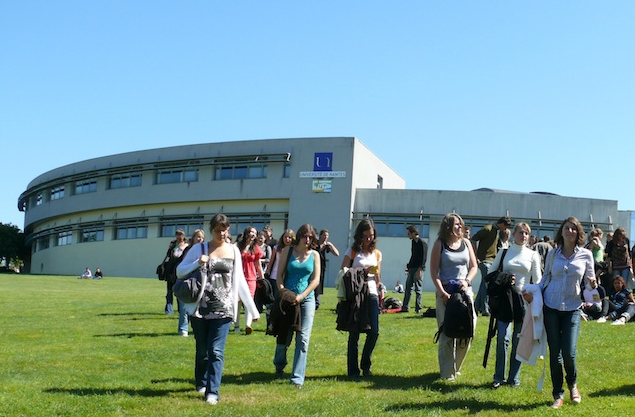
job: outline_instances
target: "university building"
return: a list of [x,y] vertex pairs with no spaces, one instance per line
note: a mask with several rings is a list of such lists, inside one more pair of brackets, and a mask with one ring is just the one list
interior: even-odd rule
[[[398,280],[406,281],[404,271],[410,255],[410,244],[405,228],[411,224],[417,225],[421,236],[431,246],[437,234],[440,221],[447,212],[458,212],[475,231],[507,214],[515,221],[525,221],[531,225],[533,234],[554,236],[562,220],[572,215],[580,219],[587,230],[597,226],[608,232],[622,225],[630,233],[631,212],[617,210],[617,201],[564,197],[547,193],[521,193],[482,189],[471,191],[407,190],[405,180],[361,142],[352,136],[319,138],[274,139],[201,144],[144,150],[85,160],[46,172],[31,181],[18,200],[18,208],[25,213],[25,233],[32,252],[30,272],[36,274],[79,275],[85,267],[101,268],[106,276],[143,277],[156,278],[153,271],[163,258],[177,228],[183,228],[189,237],[196,228],[204,229],[209,238],[208,223],[213,214],[221,212],[229,216],[233,237],[252,224],[259,230],[265,225],[271,225],[276,239],[288,228],[295,230],[304,223],[310,223],[318,230],[328,228],[331,240],[341,253],[339,259],[330,254],[325,278],[327,286],[332,286],[357,223],[364,218],[373,218],[377,228],[379,249],[383,252],[382,279],[390,290]],[[432,284],[426,272],[424,289],[432,292]]]

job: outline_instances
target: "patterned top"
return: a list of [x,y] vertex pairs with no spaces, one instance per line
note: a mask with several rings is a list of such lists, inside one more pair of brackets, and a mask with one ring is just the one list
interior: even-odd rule
[[207,273],[207,281],[204,294],[200,304],[199,311],[200,315],[205,319],[216,319],[233,318],[232,278],[232,274],[235,260],[227,258],[210,258],[207,264],[201,265],[201,273]]

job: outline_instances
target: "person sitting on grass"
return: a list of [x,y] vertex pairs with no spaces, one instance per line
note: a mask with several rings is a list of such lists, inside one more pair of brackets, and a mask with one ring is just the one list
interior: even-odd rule
[[91,270],[87,267],[86,267],[84,272],[77,278],[80,279],[92,279],[92,275]]
[[604,288],[598,284],[597,280],[590,280],[585,286],[585,288],[582,293],[583,302],[581,315],[584,320],[597,320],[597,319],[608,315],[609,307],[609,302],[606,298],[606,292]]
[[614,293],[609,296],[609,309],[610,313],[606,316],[599,318],[597,321],[601,323],[611,319],[613,325],[623,325],[631,319],[635,314],[635,300],[630,289],[628,288],[624,279],[620,274],[613,279]]

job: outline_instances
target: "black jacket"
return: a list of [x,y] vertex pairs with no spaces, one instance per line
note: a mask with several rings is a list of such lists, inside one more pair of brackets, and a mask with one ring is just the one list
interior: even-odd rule
[[287,289],[281,289],[278,294],[272,308],[266,334],[277,337],[277,344],[286,344],[288,333],[290,331],[301,331],[301,312],[299,304],[294,305],[297,294]]
[[363,268],[350,268],[343,277],[346,293],[346,300],[338,302],[337,309],[337,330],[362,333],[367,333],[370,329],[370,315],[369,302],[370,296],[365,274]]

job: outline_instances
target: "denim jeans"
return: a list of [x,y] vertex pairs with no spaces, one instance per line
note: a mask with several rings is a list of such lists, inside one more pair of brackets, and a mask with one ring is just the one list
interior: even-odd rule
[[178,303],[179,314],[178,327],[178,331],[181,332],[181,331],[188,332],[188,323],[189,321],[187,313],[185,310],[185,306],[183,302],[177,299]]
[[224,352],[226,340],[232,323],[232,319],[212,319],[210,320],[192,317],[191,322],[196,341],[195,372],[195,382],[197,387],[206,386],[206,395],[213,395],[219,400],[220,396],[219,392],[224,364]]
[[412,290],[414,289],[415,295],[415,311],[419,312],[422,308],[421,300],[422,294],[422,278],[418,279],[414,278],[418,269],[409,269],[405,287],[404,297],[402,309],[404,311],[408,311],[410,306],[410,299]]
[[174,314],[173,303],[174,298],[173,295],[173,285],[175,284],[168,281],[166,283],[167,288],[166,289],[166,297],[165,314],[170,315]]
[[286,344],[277,344],[276,347],[273,363],[277,372],[282,372],[287,364],[287,351],[292,341],[294,333],[296,334],[296,340],[294,358],[292,372],[290,382],[297,385],[304,385],[309,343],[315,312],[315,298],[311,297],[303,300],[300,305],[301,313],[301,331],[288,333]]
[[516,352],[519,340],[519,336],[522,326],[522,322],[516,323],[508,323],[497,319],[497,335],[496,354],[494,382],[503,383],[505,382],[507,359],[509,349],[510,339],[512,346],[509,364],[509,373],[506,382],[511,385],[516,386],[520,384],[519,376],[520,372],[521,362],[516,359]]
[[369,301],[370,324],[371,328],[367,334],[361,357],[361,363],[358,365],[358,345],[360,334],[359,332],[349,332],[347,360],[348,376],[360,376],[360,366],[363,372],[369,372],[372,365],[372,354],[376,344],[379,334],[379,301],[377,295],[371,295]]
[[545,305],[543,309],[545,326],[549,348],[550,369],[553,388],[552,392],[554,399],[563,399],[564,395],[563,382],[564,382],[563,371],[563,366],[566,373],[566,381],[569,388],[577,383],[577,375],[576,354],[580,323],[580,310],[568,311],[560,311],[549,308]]
[[477,265],[481,275],[481,280],[478,292],[475,301],[475,311],[482,313],[489,313],[488,299],[487,294],[487,290],[485,281],[485,277],[488,273],[488,271],[492,264],[492,262],[486,261],[481,262]]

